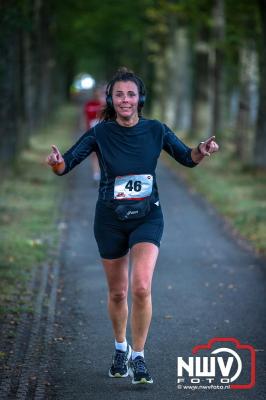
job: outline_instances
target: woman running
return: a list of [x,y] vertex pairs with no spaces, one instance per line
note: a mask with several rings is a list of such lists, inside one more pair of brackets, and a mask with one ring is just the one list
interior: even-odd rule
[[[96,152],[100,164],[101,176],[94,223],[94,233],[105,272],[108,286],[108,309],[113,328],[115,343],[115,350],[109,372],[110,377],[126,377],[130,374],[133,384],[146,383],[154,383],[144,358],[144,350],[152,315],[152,305],[151,290],[153,273],[158,255],[163,229],[163,216],[160,204],[155,171],[159,155],[163,149],[180,163],[188,167],[194,167],[201,162],[204,157],[219,150],[214,135],[193,148],[187,146],[164,124],[157,120],[144,119],[141,114],[146,98],[145,86],[141,79],[132,72],[124,68],[118,70],[112,80],[108,83],[106,91],[106,106],[102,114],[101,122],[83,134],[80,138],[63,156],[54,144],[51,152],[46,161],[57,175],[66,174],[93,152]],[[132,347],[127,343],[126,334],[128,315],[128,289],[130,285],[132,300],[130,320],[132,339]],[[129,260],[131,264],[131,272],[129,278]]]

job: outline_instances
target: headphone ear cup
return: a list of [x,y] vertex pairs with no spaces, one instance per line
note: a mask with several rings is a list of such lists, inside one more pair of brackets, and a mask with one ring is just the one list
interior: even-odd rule
[[106,103],[109,107],[113,107],[113,104],[112,97],[109,93],[106,97]]
[[143,107],[145,103],[146,97],[145,95],[140,95],[139,100],[139,107]]

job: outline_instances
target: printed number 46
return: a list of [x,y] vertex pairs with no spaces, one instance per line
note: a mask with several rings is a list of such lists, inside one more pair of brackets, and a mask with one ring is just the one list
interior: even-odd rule
[[141,190],[141,181],[137,181],[129,180],[125,187],[127,189],[130,191],[135,190],[133,191],[140,192]]

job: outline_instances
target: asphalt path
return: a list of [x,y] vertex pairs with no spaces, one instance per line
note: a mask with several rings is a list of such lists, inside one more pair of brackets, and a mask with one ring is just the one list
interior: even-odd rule
[[[154,379],[154,385],[132,385],[130,379],[110,379],[107,373],[114,347],[111,327],[106,308],[107,289],[92,228],[97,193],[90,183],[89,165],[86,161],[69,178],[66,212],[66,229],[60,257],[62,288],[58,300],[56,320],[58,324],[50,360],[51,386],[50,394],[59,399],[133,399],[137,398],[154,399],[212,399],[237,399],[266,399],[265,364],[265,331],[266,325],[265,302],[265,264],[231,234],[222,220],[209,205],[196,194],[187,189],[174,173],[161,164],[157,172],[160,196],[165,220],[165,228],[160,254],[153,281],[153,317],[145,352],[147,362]],[[257,350],[256,386],[249,390],[201,390],[177,389],[177,356],[190,357],[194,346],[206,343],[214,337],[234,337],[244,344],[250,344]],[[248,371],[244,371],[243,382],[248,380]],[[127,336],[130,343],[130,328]]]
[[[157,172],[160,197],[165,220],[165,228],[160,253],[153,280],[153,318],[145,350],[145,358],[154,380],[154,385],[132,385],[130,378],[112,379],[107,376],[114,347],[111,324],[107,312],[107,288],[93,233],[93,222],[97,191],[91,184],[89,163],[85,161],[67,176],[57,179],[65,179],[66,187],[62,218],[59,224],[62,234],[60,253],[55,262],[57,266],[47,279],[51,285],[46,300],[47,315],[38,322],[32,322],[28,355],[24,360],[24,379],[16,385],[17,395],[13,398],[24,399],[100,400],[119,399],[251,399],[262,400],[266,398],[265,359],[266,324],[265,301],[265,261],[254,254],[245,244],[232,234],[223,220],[202,198],[187,187],[176,174],[160,162]],[[234,338],[255,348],[256,360],[256,384],[251,390],[189,389],[177,387],[177,356],[188,360],[194,346],[205,344],[212,338]],[[242,355],[242,383],[248,383],[250,378],[250,351],[238,350],[238,354]],[[31,368],[25,369],[35,355],[39,356]],[[42,345],[37,345],[35,337],[43,336]],[[35,381],[34,388],[29,389],[29,379]],[[223,343],[220,347],[229,347],[233,344]],[[132,338],[128,329],[128,342]]]

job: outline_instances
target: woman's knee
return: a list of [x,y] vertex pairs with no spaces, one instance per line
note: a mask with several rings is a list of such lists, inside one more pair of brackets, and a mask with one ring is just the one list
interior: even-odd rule
[[122,289],[118,290],[110,290],[109,293],[109,298],[112,302],[116,303],[120,303],[126,301],[127,299],[127,289]]
[[143,285],[139,285],[135,286],[133,285],[131,290],[133,299],[141,301],[143,301],[150,297],[151,293],[151,289],[150,285],[141,284]]

